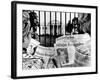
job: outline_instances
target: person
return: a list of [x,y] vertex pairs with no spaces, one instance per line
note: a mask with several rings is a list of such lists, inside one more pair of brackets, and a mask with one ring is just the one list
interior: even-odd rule
[[[36,50],[36,46],[40,43],[36,40],[38,39],[33,39],[32,37],[33,27],[31,27],[31,21],[30,16],[28,10],[24,10],[22,14],[23,15],[22,20],[23,20],[22,23],[23,21],[22,26],[23,24],[22,29],[22,34],[23,32],[22,39],[22,44],[23,54],[25,49],[26,49],[26,54],[27,54],[31,55],[29,54],[34,55],[34,54]],[[33,15],[34,15],[34,14],[33,13]],[[35,29],[35,31],[36,31],[36,30]]]
[[[84,15],[83,18],[82,17],[80,21],[79,19],[79,23],[80,25],[78,29],[79,34],[83,34],[88,33],[90,37],[91,35],[91,14],[87,13],[89,14],[85,13],[84,12],[85,17]],[[81,15],[83,15],[82,13]]]
[[66,27],[67,34],[72,32],[73,26],[71,23],[70,19]]
[[22,21],[23,19],[22,23],[23,21],[22,25],[22,29],[23,35],[21,36],[23,37],[22,40],[23,38],[22,42],[23,40],[22,44],[23,48],[27,48],[29,43],[30,43],[31,36],[30,29],[30,22],[29,18],[30,18],[28,13],[26,12],[28,11],[23,11],[23,15],[22,13],[23,16]]
[[66,49],[57,49],[58,58],[59,60],[57,61],[61,63],[60,64],[62,67],[64,63],[65,64],[69,62],[68,55],[68,51],[67,53]]
[[78,30],[79,26],[78,22],[78,18],[74,17],[76,18],[73,18],[72,23],[73,29],[72,30],[72,34],[78,34],[79,33]]

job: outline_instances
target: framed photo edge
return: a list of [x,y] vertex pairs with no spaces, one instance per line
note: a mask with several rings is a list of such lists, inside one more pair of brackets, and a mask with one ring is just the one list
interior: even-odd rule
[[[92,6],[84,5],[80,5],[66,4],[51,3],[34,2],[30,2],[22,1],[12,1],[11,4],[11,78],[16,79],[28,78],[32,78],[47,77],[62,76],[67,76],[71,75],[69,76],[76,75],[80,75],[93,74],[97,74],[98,72],[98,6]],[[46,75],[42,75],[32,76],[34,75],[30,76],[24,76],[18,77],[17,74],[17,59],[16,61],[17,57],[16,51],[17,47],[17,37],[16,33],[17,29],[16,31],[17,27],[16,25],[17,23],[17,12],[16,14],[17,8],[17,4],[29,4],[27,5],[31,4],[42,5],[57,6],[64,6],[69,7],[67,6],[72,7],[78,7],[82,8],[80,7],[85,8],[92,8],[96,9],[96,69],[95,70],[97,71],[93,72],[89,72],[77,73],[73,73],[65,74],[67,73],[63,74],[56,74]]]

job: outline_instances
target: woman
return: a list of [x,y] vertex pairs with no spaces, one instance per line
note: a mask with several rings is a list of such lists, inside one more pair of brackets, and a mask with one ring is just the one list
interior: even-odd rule
[[[23,42],[22,41],[23,53],[25,53],[25,54],[22,54],[27,56],[26,54],[31,55],[36,52],[34,52],[35,49],[34,49],[34,46],[36,48],[37,45],[40,43],[38,41],[36,41],[36,38],[34,39],[32,38],[32,34],[34,30],[33,30],[33,27],[36,27],[36,25],[33,26],[33,27],[31,27],[30,16],[29,13],[32,13],[30,11],[27,10],[23,10],[23,13],[22,13],[22,19],[23,21],[22,21],[23,23],[22,23],[23,28],[22,29],[23,29],[23,36],[22,36]],[[33,14],[34,15],[34,14]],[[34,18],[33,18],[34,19]],[[35,32],[34,32],[35,33]],[[26,53],[25,52],[26,52]],[[25,57],[25,56],[24,57]]]

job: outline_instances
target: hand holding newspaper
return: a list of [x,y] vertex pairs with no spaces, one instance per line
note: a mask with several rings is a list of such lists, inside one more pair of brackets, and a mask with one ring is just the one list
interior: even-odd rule
[[27,54],[30,56],[34,55],[36,47],[41,43],[33,39],[31,39],[27,49]]

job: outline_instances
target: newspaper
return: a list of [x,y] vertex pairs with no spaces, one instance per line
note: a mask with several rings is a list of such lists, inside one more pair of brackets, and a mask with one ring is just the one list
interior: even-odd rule
[[28,70],[29,70],[42,69],[43,68],[42,64],[43,66],[43,62],[41,58],[35,58],[35,57],[28,60],[25,62],[23,62],[23,69]]
[[[64,50],[63,46],[67,41],[67,45],[69,46],[72,46],[72,44],[75,48],[75,57],[74,61],[80,64],[81,65],[85,66],[89,66],[91,62],[91,39],[89,35],[87,34],[80,34],[76,35],[68,35],[62,36],[56,39],[56,44],[61,44],[61,45]],[[71,44],[69,44],[68,40],[69,42],[70,40]],[[58,49],[57,47],[56,51]],[[67,48],[68,50],[68,47]]]
[[41,43],[33,39],[31,39],[29,44],[27,48],[27,53],[25,54],[23,54],[23,58],[26,58],[33,57],[33,56],[35,53],[37,46]]
[[28,48],[27,49],[27,55],[28,55],[27,57],[23,57],[23,69],[27,70],[28,68],[28,70],[43,69],[57,68],[64,67],[69,67],[67,66],[72,67],[70,66],[74,67],[79,66],[77,67],[82,66],[89,66],[91,62],[91,39],[89,35],[85,34],[80,34],[82,35],[65,35],[60,37],[56,39],[56,44],[55,42],[54,47],[44,47],[40,45],[39,46],[39,42],[32,40],[31,41]]
[[57,61],[59,65],[59,67],[61,67],[73,64],[74,63],[75,55],[75,46],[74,48],[73,43],[68,40],[63,39],[66,37],[62,37],[60,42],[60,38],[59,41],[58,40],[55,44],[55,50]]
[[88,40],[87,42],[82,45],[81,45],[77,47],[76,48],[76,52],[75,57],[76,59],[75,60],[82,65],[86,66],[90,66],[91,62],[91,40]]
[[55,54],[54,47],[44,47],[39,45],[36,51],[34,56],[41,57],[42,57],[42,58],[44,61],[44,67],[45,69],[50,68],[54,68],[55,66],[53,62],[53,61]]
[[26,60],[26,63],[24,60],[23,65],[23,69],[34,69],[32,70],[37,69],[43,69],[56,68],[56,66],[54,62],[54,56],[55,54],[54,47],[45,47],[38,45],[34,55],[31,57],[29,58],[31,59]]

